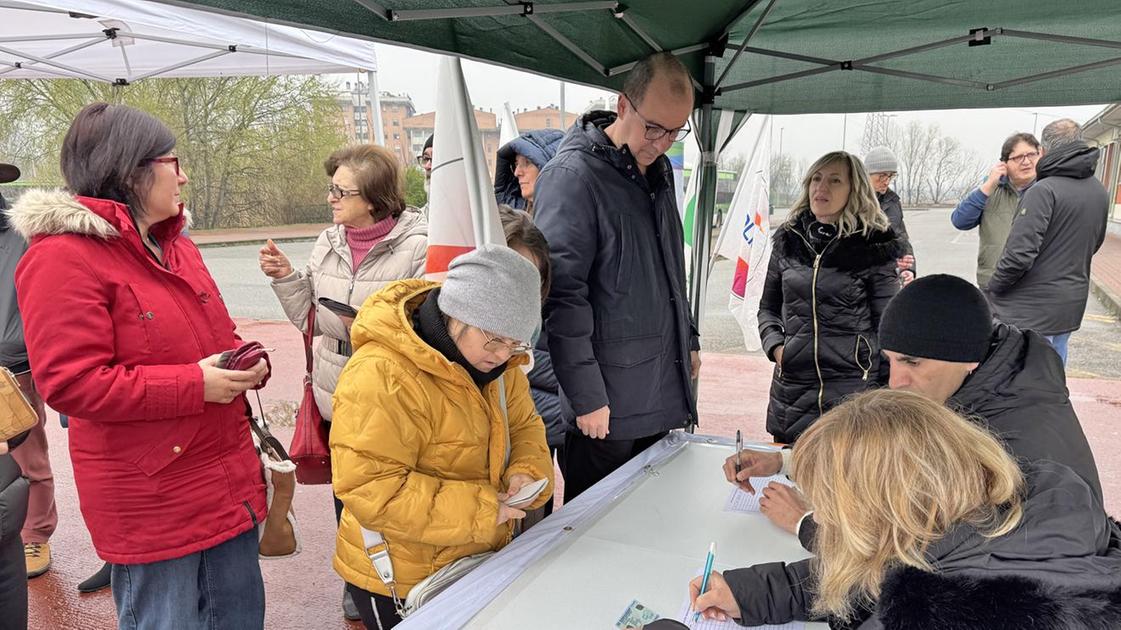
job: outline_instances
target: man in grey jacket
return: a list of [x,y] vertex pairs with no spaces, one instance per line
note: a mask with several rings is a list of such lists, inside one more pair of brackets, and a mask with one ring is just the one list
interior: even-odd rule
[[629,74],[615,112],[594,111],[584,115],[568,133],[555,156],[541,172],[535,187],[535,220],[550,245],[553,280],[546,308],[548,340],[557,380],[576,413],[578,430],[567,435],[561,467],[565,478],[565,501],[572,499],[666,434],[695,422],[697,406],[690,387],[700,368],[698,337],[686,294],[682,228],[676,206],[672,169],[664,153],[675,140],[686,137],[693,104],[693,89],[688,70],[671,54],[659,53],[639,62]]
[[[38,414],[39,422],[29,433],[20,449],[13,452],[12,456],[30,483],[26,521],[22,525],[22,536],[28,578],[36,577],[48,571],[51,565],[51,554],[49,539],[57,526],[57,513],[54,497],[53,475],[50,464],[45,427],[45,408],[33,382],[24,339],[22,322],[16,300],[15,269],[28,245],[15,230],[9,229],[6,202],[0,194],[0,334],[0,364],[15,374],[19,386]],[[0,164],[0,184],[14,181],[20,177],[20,169],[8,164]]]
[[1041,136],[1043,155],[1037,166],[1037,183],[1023,195],[1002,254],[988,286],[995,314],[1000,321],[1040,333],[1056,348],[1065,365],[1070,334],[1079,328],[1087,304],[1091,259],[1105,239],[1109,200],[1105,187],[1093,176],[1100,150],[1086,146],[1077,122],[1062,118],[1045,126]]

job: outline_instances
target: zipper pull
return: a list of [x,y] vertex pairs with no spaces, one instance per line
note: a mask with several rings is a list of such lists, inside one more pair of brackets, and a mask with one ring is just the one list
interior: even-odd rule
[[868,379],[869,374],[869,370],[864,368],[863,372],[862,381],[867,381]]

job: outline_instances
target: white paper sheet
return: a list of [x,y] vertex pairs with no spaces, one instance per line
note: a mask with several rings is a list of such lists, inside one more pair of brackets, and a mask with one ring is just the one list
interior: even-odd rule
[[756,490],[755,494],[751,494],[737,487],[733,487],[725,504],[724,511],[729,512],[754,513],[760,513],[759,498],[763,489],[772,482],[775,482],[792,487],[796,485],[783,475],[776,475],[765,478],[751,478],[752,487]]

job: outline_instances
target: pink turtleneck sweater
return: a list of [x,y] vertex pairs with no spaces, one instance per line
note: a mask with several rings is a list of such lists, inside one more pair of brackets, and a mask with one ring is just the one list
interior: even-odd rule
[[385,238],[399,221],[392,216],[388,216],[369,227],[358,229],[348,227],[344,228],[347,241],[352,257],[352,271],[356,272],[360,264],[370,250]]

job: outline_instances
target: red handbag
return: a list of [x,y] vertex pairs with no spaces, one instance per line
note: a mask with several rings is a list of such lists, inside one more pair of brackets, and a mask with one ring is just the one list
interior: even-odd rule
[[307,328],[304,334],[306,369],[303,398],[296,414],[294,433],[289,451],[290,457],[296,465],[296,479],[298,483],[308,485],[331,484],[331,464],[329,444],[329,427],[322,417],[315,401],[312,380],[312,340],[314,335],[316,308],[314,301],[307,316]]

